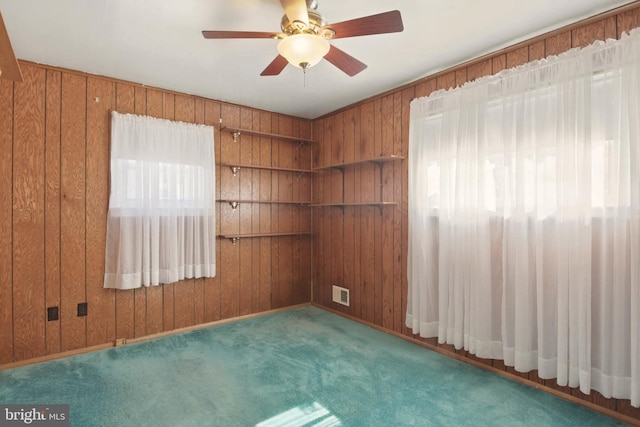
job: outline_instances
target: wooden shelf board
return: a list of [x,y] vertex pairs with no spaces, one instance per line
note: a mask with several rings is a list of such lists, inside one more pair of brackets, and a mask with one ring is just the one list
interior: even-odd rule
[[218,235],[218,237],[231,240],[234,245],[238,240],[245,238],[250,238],[273,237],[280,237],[295,236],[299,237],[304,236],[309,236],[313,234],[310,232],[287,232],[283,233],[268,233],[246,234],[224,234]]
[[255,136],[260,137],[277,139],[287,141],[299,143],[314,143],[314,141],[303,138],[301,138],[276,134],[271,133],[245,129],[228,127],[224,126],[219,129],[223,132],[242,135]]
[[370,163],[381,164],[387,162],[397,161],[404,160],[404,156],[391,155],[389,156],[382,156],[347,162],[340,164],[330,165],[317,167],[312,169],[314,171],[326,170],[331,169],[343,169],[347,167],[362,164]]
[[312,204],[311,207],[326,207],[331,206],[335,207],[356,206],[394,206],[399,204],[396,202],[359,202],[355,203],[338,203],[316,204]]
[[280,167],[258,165],[242,164],[235,164],[221,163],[217,166],[223,167],[227,167],[232,168],[236,167],[242,169],[242,168],[255,169],[271,170],[278,171],[283,171],[301,173],[310,173],[313,171],[309,169],[282,168]]
[[260,200],[238,199],[219,199],[216,201],[226,203],[251,203],[274,204],[285,204],[304,205],[308,205],[312,203],[311,201],[304,201],[282,200]]

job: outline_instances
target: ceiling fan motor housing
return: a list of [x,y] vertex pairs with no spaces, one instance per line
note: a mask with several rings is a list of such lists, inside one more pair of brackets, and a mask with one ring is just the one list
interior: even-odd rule
[[336,33],[329,27],[327,27],[327,23],[323,16],[319,13],[308,9],[308,19],[309,23],[307,26],[305,23],[297,21],[291,22],[285,14],[281,21],[281,28],[283,33],[289,35],[299,34],[303,33],[317,35],[321,36],[326,39],[332,39]]

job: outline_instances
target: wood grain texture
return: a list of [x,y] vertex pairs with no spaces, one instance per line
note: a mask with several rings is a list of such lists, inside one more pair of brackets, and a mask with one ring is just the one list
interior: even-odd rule
[[597,40],[605,40],[605,31],[604,20],[600,20],[581,27],[577,28],[572,31],[572,47],[585,47],[591,44]]
[[[254,283],[253,278],[252,263],[253,245],[260,243],[252,239],[241,239],[238,244],[240,252],[239,287],[239,315],[246,315],[252,313],[251,304],[252,291]],[[252,200],[254,175],[260,172],[249,168],[241,170],[239,177],[239,198],[243,200]],[[239,231],[243,234],[248,234],[252,232],[252,215],[255,204],[247,203],[242,203],[234,211],[239,221]],[[253,164],[253,157],[254,137],[247,135],[242,135],[239,142],[240,154],[240,163],[245,164]],[[240,113],[240,128],[249,130],[253,129],[253,118],[251,109],[245,108],[241,108]]]
[[571,47],[571,31],[566,31],[550,37],[545,40],[545,51],[547,56],[557,55],[570,49]]
[[[385,329],[413,337],[412,331],[404,325],[408,286],[406,275],[408,230],[408,161],[381,165],[382,196],[401,202],[397,208],[345,208],[342,217],[335,214],[336,208],[318,208],[314,209],[313,226],[315,237],[313,251],[314,302],[340,312],[345,312],[371,324],[380,324]],[[539,38],[487,56],[476,62],[465,64],[423,79],[415,83],[344,108],[313,121],[313,134],[319,141],[319,147],[314,152],[314,166],[329,165],[336,150],[343,150],[345,159],[364,158],[389,145],[393,154],[407,157],[410,119],[410,103],[415,97],[426,96],[436,90],[450,88],[478,78],[495,74],[505,69],[564,52],[573,47],[590,44],[597,39],[619,37],[622,32],[640,26],[638,7],[615,16],[608,15],[565,30],[555,31],[546,38]],[[345,170],[343,183],[333,178],[332,172],[318,173],[313,179],[314,200],[325,203],[334,202],[336,195],[343,194],[348,201],[366,201],[377,195],[378,176],[371,165],[353,167],[353,172]],[[331,302],[331,282],[335,277],[332,265],[338,262],[332,252],[339,246],[343,247],[344,271],[345,281],[355,280],[351,295],[352,307],[344,311]],[[628,400],[607,399],[596,393],[587,396],[575,390],[551,385],[574,398],[582,399],[639,419],[637,410],[630,408]],[[547,385],[552,381],[539,379],[536,372],[518,373],[512,368],[505,367],[503,361],[479,359],[463,350],[444,345],[443,349],[472,361],[509,372],[533,382]],[[351,127],[346,128],[353,115],[354,139],[348,138]],[[342,139],[343,147],[335,147],[335,141]],[[437,340],[423,340],[437,347]],[[353,272],[345,263],[354,263]],[[336,227],[337,221],[342,221],[343,228]],[[335,138],[337,133],[342,133],[343,138]],[[344,123],[342,130],[336,123]]]
[[636,8],[617,15],[616,19],[617,23],[617,38],[620,39],[623,33],[627,33],[632,29],[640,27],[640,8]]
[[92,238],[86,240],[86,289],[88,306],[87,325],[87,345],[91,346],[106,343],[115,340],[115,291],[103,288],[105,264],[106,232],[106,216],[108,209],[109,197],[107,184],[109,180],[109,139],[110,111],[115,103],[115,88],[113,83],[100,78],[88,78],[86,101],[87,126],[86,133],[87,142],[86,163],[86,234]]
[[14,346],[13,315],[13,276],[12,253],[13,248],[12,231],[13,145],[13,83],[6,80],[0,80],[0,151],[2,155],[0,159],[0,344],[0,364],[5,364],[13,361]]
[[45,107],[44,99],[46,76],[46,70],[32,66],[26,65],[21,68],[26,82],[14,86],[13,171],[13,295],[14,357],[19,360],[37,357],[45,354],[45,300],[44,277],[45,254],[44,244],[45,150]]
[[[228,239],[220,239],[219,243],[221,252],[221,262],[219,270],[221,281],[221,298],[223,302],[221,308],[221,319],[238,316],[240,303],[239,285],[240,279],[240,248],[238,244],[233,245]],[[239,198],[240,192],[240,185],[239,176],[234,176],[228,168],[223,168],[221,172],[219,184],[222,198]],[[240,161],[240,146],[239,141],[234,141],[231,134],[222,132],[220,163],[236,163]],[[228,233],[236,233],[240,231],[240,225],[238,215],[229,205],[221,206],[219,211],[221,215],[221,232]],[[240,127],[240,107],[224,105],[221,108],[222,123],[226,126]],[[244,173],[243,169],[240,174]]]
[[[220,319],[221,314],[220,277],[219,270],[221,262],[220,259],[220,240],[216,241],[216,277],[205,279],[204,312],[204,316],[205,322],[216,321]],[[206,99],[204,106],[204,120],[205,124],[213,126],[218,124],[220,116],[220,104]],[[219,125],[214,130],[214,152],[216,163],[220,158],[221,136],[219,130]],[[216,193],[216,199],[220,199],[220,168],[216,167],[216,188],[210,189]],[[220,217],[219,210],[217,210],[216,219],[216,234],[220,234]]]
[[529,46],[523,46],[521,47],[510,51],[506,53],[506,68],[513,68],[526,63],[529,61]]
[[[46,70],[45,141],[45,307],[59,307],[61,302],[60,257],[60,203],[61,195],[60,191],[61,143],[61,71]],[[58,320],[45,322],[46,344],[46,351],[47,355],[61,352],[61,322]]]
[[77,317],[77,305],[86,301],[86,271],[85,267],[86,257],[86,218],[85,214],[86,204],[86,158],[86,77],[68,73],[62,73],[61,148],[61,281],[62,285],[60,314],[62,331],[61,340],[61,350],[66,351],[86,347],[86,317]]

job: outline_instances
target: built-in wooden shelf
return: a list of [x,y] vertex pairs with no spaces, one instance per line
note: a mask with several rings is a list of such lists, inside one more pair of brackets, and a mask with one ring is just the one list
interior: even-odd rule
[[323,170],[334,169],[343,170],[348,167],[353,166],[369,163],[377,164],[379,166],[384,163],[388,162],[404,160],[404,157],[395,155],[384,156],[380,155],[382,156],[371,158],[363,159],[355,161],[347,162],[343,163],[317,167],[312,169],[314,171],[319,171]]
[[[311,169],[315,172],[320,171],[337,169],[344,173],[344,170],[348,167],[370,163],[375,164],[379,167],[384,163],[404,160],[404,157],[396,155],[381,155],[377,157],[363,159],[337,164],[329,165],[318,167]],[[343,202],[337,203],[319,203],[311,204],[312,207],[338,207],[343,208],[346,206],[367,206],[378,207],[382,215],[382,208],[386,206],[394,206],[398,204],[397,202],[387,201],[381,201],[379,202],[361,202],[347,203]],[[380,174],[380,199],[382,199],[382,188],[383,184],[382,179],[382,174]]]
[[264,132],[252,130],[231,127],[223,126],[220,129],[220,131],[229,133],[233,134],[234,140],[236,142],[241,135],[255,136],[265,138],[271,138],[286,141],[293,142],[302,145],[308,143],[313,143],[314,141],[308,139]]
[[309,205],[313,202],[309,201],[296,201],[290,200],[286,201],[282,200],[262,200],[240,199],[219,199],[218,202],[227,203],[233,208],[231,209],[236,209],[240,203],[250,203],[273,204],[281,204],[304,205]]
[[286,232],[282,233],[266,233],[244,234],[229,234],[219,235],[218,237],[231,240],[233,244],[236,244],[240,239],[245,238],[250,238],[273,237],[281,237],[294,236],[300,238],[303,236],[309,236],[313,233],[309,232]]
[[267,170],[289,172],[298,173],[298,177],[305,173],[309,173],[313,171],[308,169],[286,168],[281,167],[267,166],[250,164],[246,164],[234,163],[235,164],[227,163],[220,163],[219,166],[224,167],[229,167],[235,177],[242,168]]
[[396,202],[383,201],[381,202],[358,202],[348,203],[350,202],[342,203],[324,203],[312,204],[309,206],[316,207],[337,207],[341,208],[348,207],[359,207],[364,206],[375,207],[379,208],[381,214],[382,212],[382,208],[388,206],[395,206],[399,204]]

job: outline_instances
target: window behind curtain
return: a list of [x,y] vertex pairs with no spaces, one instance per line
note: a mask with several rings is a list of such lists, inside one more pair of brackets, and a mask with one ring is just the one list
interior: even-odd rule
[[213,127],[113,112],[111,127],[111,180],[107,230],[105,277],[104,286],[108,288],[128,289],[174,282],[187,278],[210,277],[215,276],[215,171]]
[[640,29],[618,40],[611,40],[504,71],[449,91],[441,91],[412,102],[409,147],[409,185],[408,300],[406,324],[417,334],[462,348],[481,358],[498,359],[522,373],[537,370],[540,379],[556,378],[560,386],[579,387],[584,394],[596,389],[606,397],[629,399],[634,407],[640,406],[640,185]]

